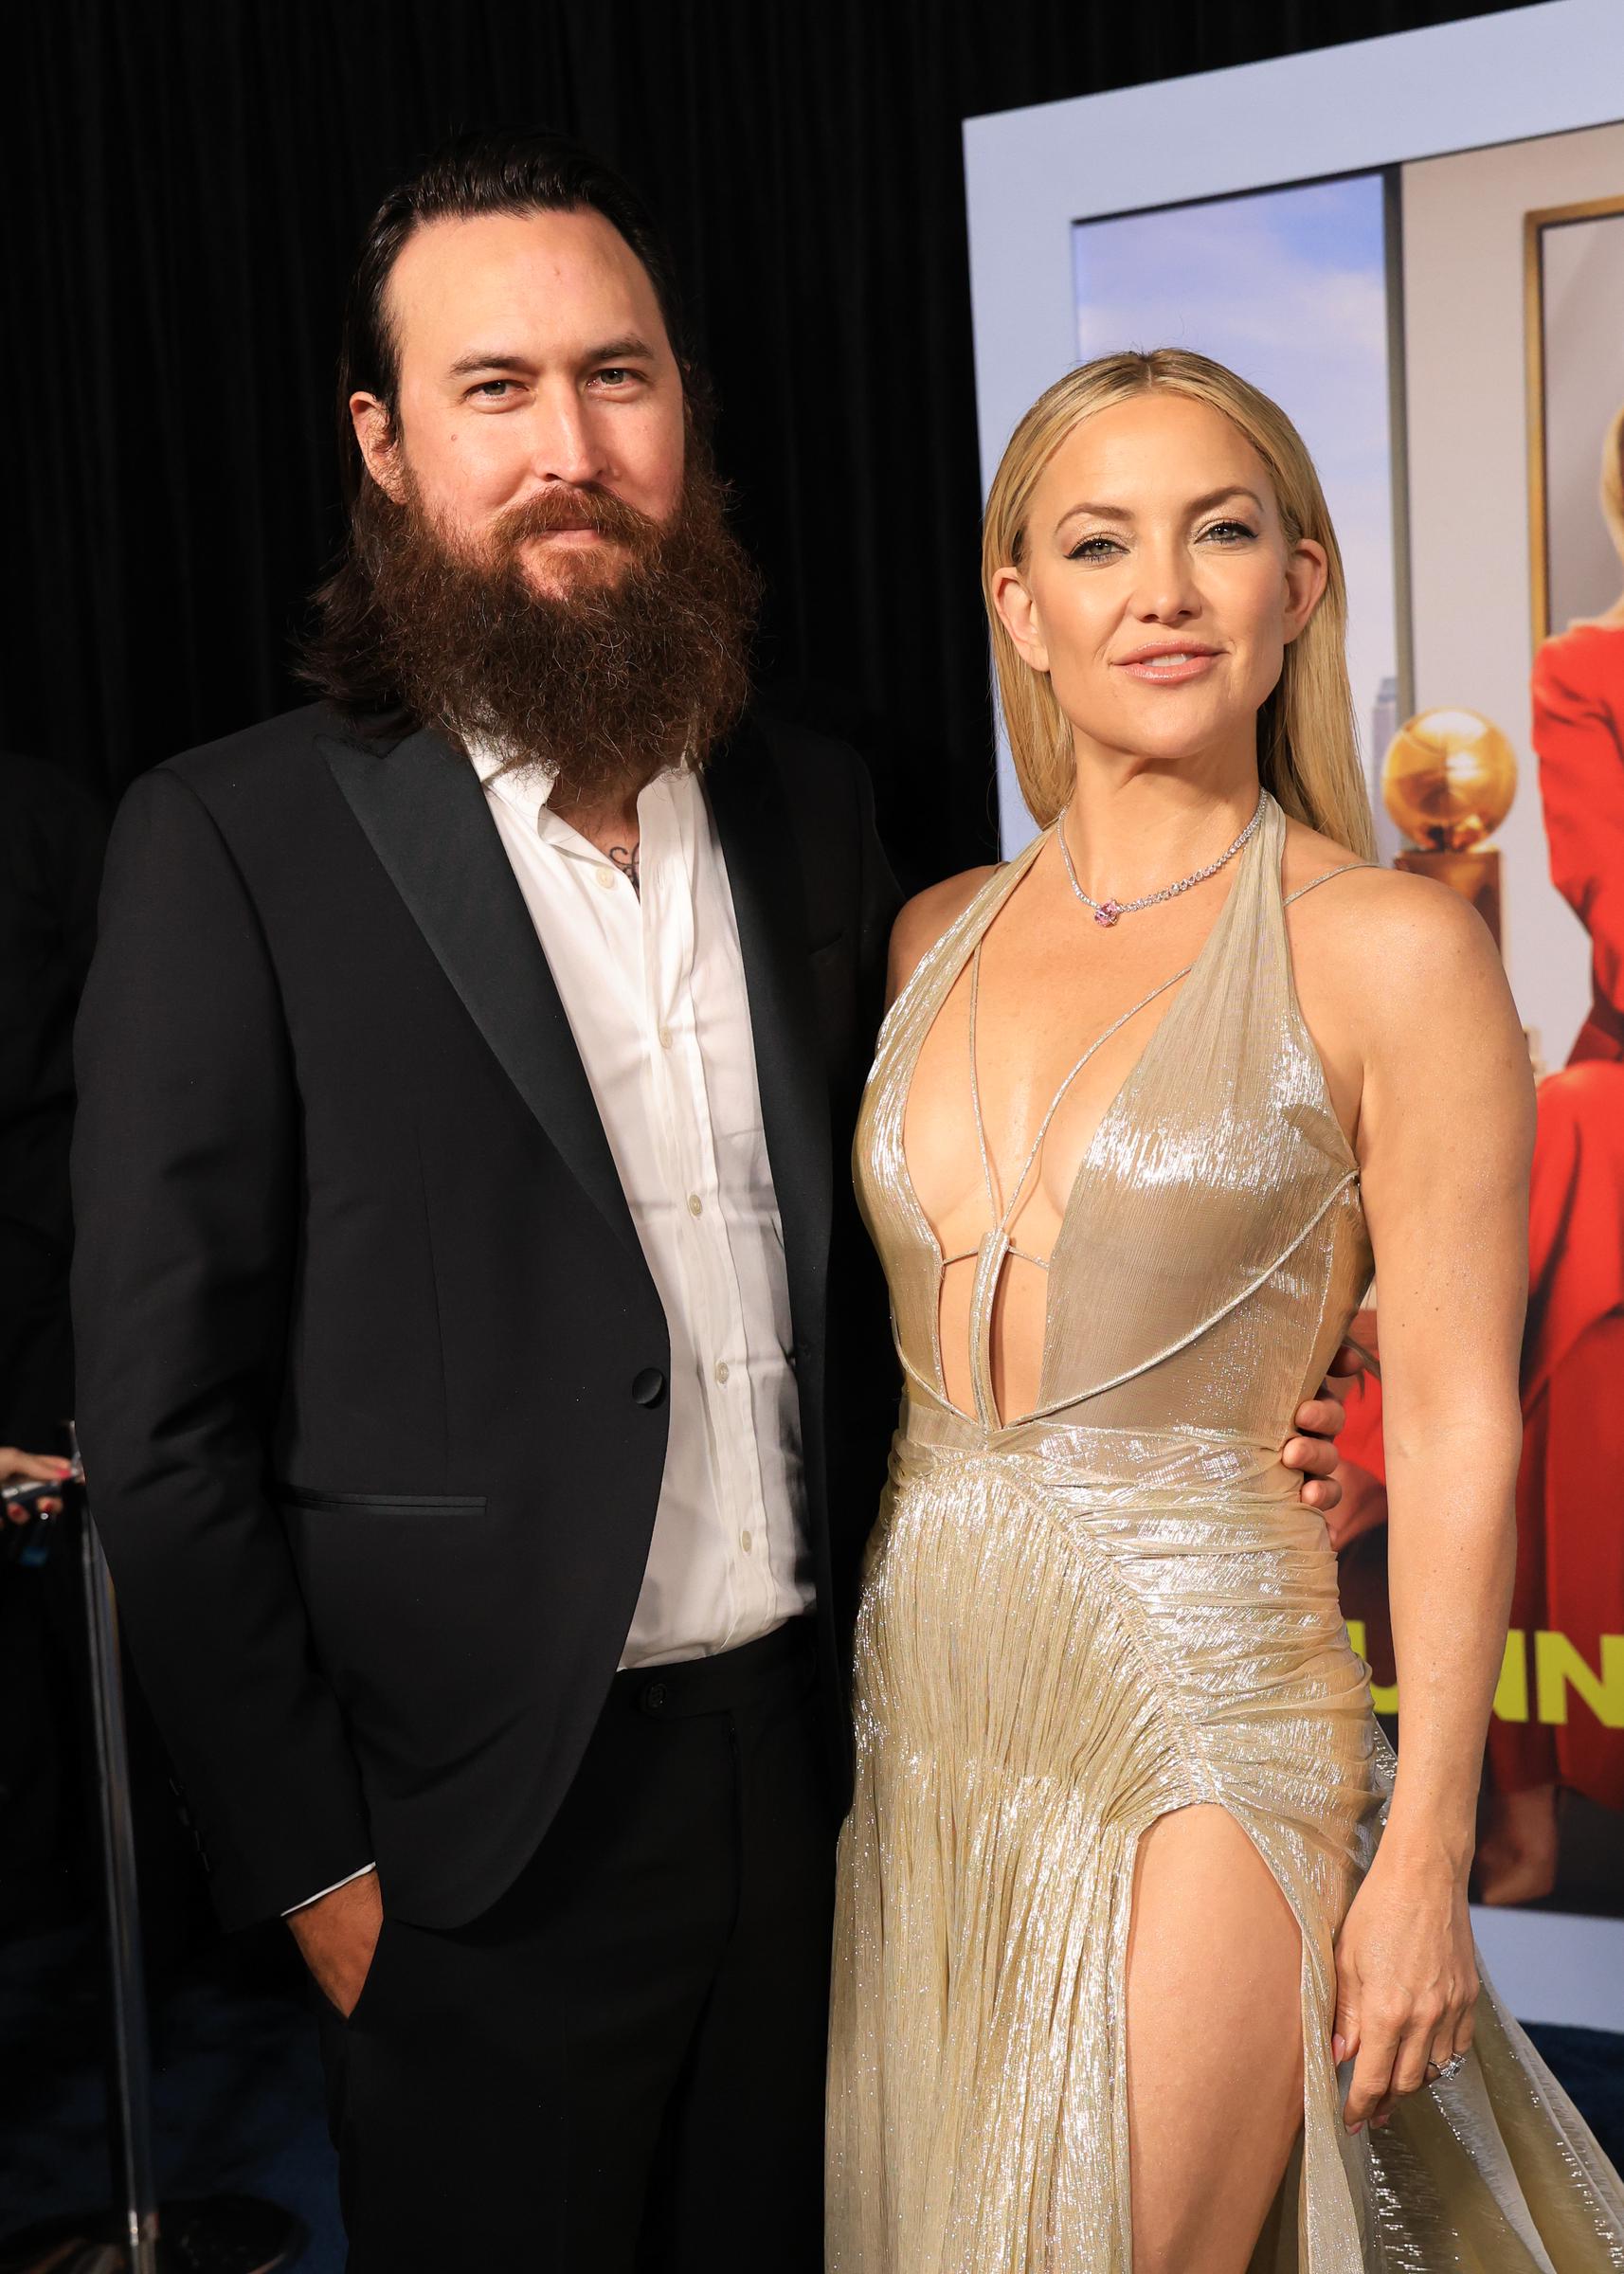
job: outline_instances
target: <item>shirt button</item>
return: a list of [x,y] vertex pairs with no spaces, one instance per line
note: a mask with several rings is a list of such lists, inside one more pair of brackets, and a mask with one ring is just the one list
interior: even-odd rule
[[741,1543],[744,1552],[748,1555],[752,1551],[753,1536],[749,1530],[745,1530],[742,1535]]
[[612,890],[616,882],[618,873],[612,866],[595,865],[594,874],[600,889]]
[[725,1384],[730,1378],[730,1368],[727,1361],[721,1361],[716,1363],[714,1371],[715,1380],[720,1384]]
[[687,1207],[692,1217],[697,1218],[702,1214],[703,1204],[701,1198],[696,1194],[690,1194],[687,1200]]
[[671,1031],[668,1026],[662,1025],[658,1029],[658,1039],[660,1047],[665,1050],[669,1050],[672,1046],[673,1038]]

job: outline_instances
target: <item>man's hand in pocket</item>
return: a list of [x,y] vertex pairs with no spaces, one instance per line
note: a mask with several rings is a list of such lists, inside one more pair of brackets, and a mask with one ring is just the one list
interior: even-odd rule
[[288,1922],[306,1964],[321,1993],[347,2020],[358,2002],[369,1973],[384,1919],[377,1874],[374,1869],[336,1888],[289,1915]]

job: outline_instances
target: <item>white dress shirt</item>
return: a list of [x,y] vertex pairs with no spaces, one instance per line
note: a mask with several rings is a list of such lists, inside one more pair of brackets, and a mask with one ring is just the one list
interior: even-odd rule
[[730,886],[708,802],[695,773],[666,773],[639,796],[641,896],[625,873],[549,809],[551,778],[537,770],[492,779],[499,759],[475,743],[470,749],[568,1020],[670,1331],[668,1449],[644,1579],[620,1662],[623,1669],[695,1658],[746,1645],[812,1607],[814,1597],[805,1525],[797,1387],[790,1360],[793,1338],[781,1224],[767,1158],[745,975]]
[[550,777],[537,769],[492,778],[499,761],[476,744],[471,751],[570,1024],[646,1260],[664,1309],[671,1341],[668,1448],[650,1552],[622,1668],[674,1662],[741,1647],[807,1610],[814,1600],[804,1521],[799,1411],[782,1227],[769,1170],[744,968],[726,868],[699,776],[685,770],[660,776],[639,798],[641,894],[624,871],[550,810]]

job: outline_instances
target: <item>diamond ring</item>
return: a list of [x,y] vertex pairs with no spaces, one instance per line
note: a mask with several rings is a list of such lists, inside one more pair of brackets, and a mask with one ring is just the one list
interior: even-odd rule
[[1458,2052],[1441,2066],[1431,2061],[1427,2065],[1427,2083],[1429,2086],[1451,2082],[1465,2068],[1467,2056],[1464,2052]]

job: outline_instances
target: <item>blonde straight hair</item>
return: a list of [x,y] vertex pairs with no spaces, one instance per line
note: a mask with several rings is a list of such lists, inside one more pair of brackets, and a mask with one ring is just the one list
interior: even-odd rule
[[1055,449],[1089,416],[1144,393],[1160,390],[1207,403],[1230,419],[1257,451],[1270,472],[1288,547],[1309,537],[1325,548],[1328,564],[1327,588],[1311,620],[1286,649],[1281,678],[1258,713],[1258,764],[1261,781],[1287,812],[1367,859],[1375,857],[1373,820],[1358,751],[1345,655],[1346,587],[1342,559],[1317,473],[1302,439],[1280,406],[1230,370],[1192,351],[1162,349],[1111,354],[1079,367],[1051,386],[1022,417],[1007,445],[990,491],[983,522],[982,574],[1001,704],[1014,765],[1025,802],[1040,827],[1052,822],[1071,796],[1076,768],[1072,729],[1055,695],[1050,678],[1021,659],[993,603],[993,580],[999,568],[1024,566],[1030,502]]

